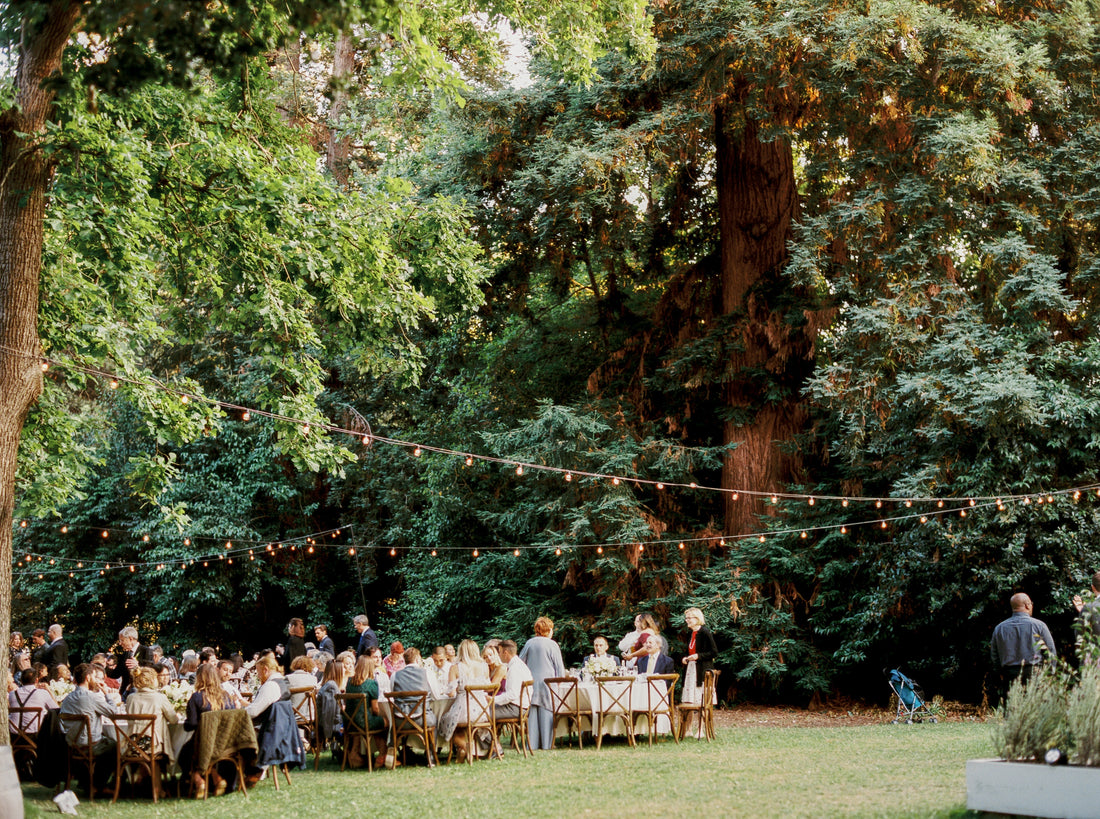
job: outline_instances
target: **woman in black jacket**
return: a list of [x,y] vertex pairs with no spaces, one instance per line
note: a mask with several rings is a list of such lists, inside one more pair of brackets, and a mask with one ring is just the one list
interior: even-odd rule
[[712,632],[706,628],[704,615],[699,608],[690,608],[684,614],[685,622],[690,630],[688,648],[682,662],[686,667],[684,678],[683,701],[701,704],[703,683],[707,671],[712,670],[717,652],[717,648]]

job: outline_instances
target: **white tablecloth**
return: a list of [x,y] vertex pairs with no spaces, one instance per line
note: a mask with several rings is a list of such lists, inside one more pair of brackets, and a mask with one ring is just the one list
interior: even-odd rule
[[[609,691],[617,697],[630,686],[629,707],[633,713],[641,713],[636,722],[636,733],[648,733],[649,728],[647,713],[648,707],[648,687],[645,677],[639,677],[632,682],[613,682],[605,684]],[[598,685],[594,683],[581,682],[566,701],[569,707],[573,707],[578,698],[580,711],[591,710],[597,722],[602,709],[613,705],[605,694],[602,705]],[[620,714],[605,715],[603,722],[603,735],[616,736],[625,735],[627,728],[626,718]],[[570,729],[570,721],[562,720],[557,723],[555,737],[567,736]],[[668,717],[661,715],[657,721],[658,734],[672,731]],[[581,716],[582,730],[594,734],[593,720],[585,716]],[[563,689],[567,684],[555,683],[555,689]]]

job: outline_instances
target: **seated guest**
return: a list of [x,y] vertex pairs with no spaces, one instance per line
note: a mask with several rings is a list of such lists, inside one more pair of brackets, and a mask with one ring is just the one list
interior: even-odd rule
[[500,659],[496,646],[500,644],[498,640],[494,645],[487,644],[482,651],[482,658],[486,663],[489,669],[490,675],[490,682],[498,686],[498,695],[505,692],[507,666]]
[[624,661],[634,660],[646,652],[645,644],[649,636],[656,635],[660,641],[663,653],[668,654],[668,648],[667,641],[661,636],[654,616],[648,613],[642,613],[636,617],[635,624],[638,629],[637,638],[629,650],[623,652],[622,656]]
[[[384,658],[383,662],[386,672],[390,675],[391,679],[395,673],[403,668],[406,662],[404,658],[404,649],[400,641],[394,641],[391,645],[391,652]],[[416,655],[419,657],[419,650]]]
[[391,688],[390,676],[385,669],[383,662],[383,658],[380,647],[376,646],[370,649],[369,655],[375,663],[374,677],[379,686],[380,697],[390,692]]
[[[438,740],[443,743],[451,741],[458,751],[460,762],[468,752],[465,733],[456,731],[459,727],[467,724],[468,718],[465,690],[467,685],[490,685],[489,666],[479,658],[476,642],[467,639],[460,642],[457,662],[451,667],[450,682],[454,688],[456,699],[441,719],[437,733]],[[479,702],[488,703],[482,699],[486,692],[477,692]]]
[[44,688],[48,687],[49,677],[48,667],[44,663],[38,662],[34,662],[31,667],[35,672],[37,676],[36,686]]
[[[37,687],[37,672],[33,669],[24,669],[21,673],[19,686],[8,693],[8,700],[9,708],[21,707],[30,708],[55,709],[59,707],[51,692],[46,688]],[[38,733],[41,714],[19,714],[18,726],[28,733],[33,734]],[[14,714],[10,718],[10,731],[14,734],[18,723]]]
[[[198,730],[201,714],[210,711],[228,710],[234,707],[222,688],[219,676],[211,665],[203,665],[196,673],[194,691],[187,704],[184,725],[185,731],[194,732]],[[185,772],[190,771],[195,739],[193,735],[180,752],[179,760],[180,768]],[[206,783],[200,773],[192,772],[192,793],[195,798],[202,798],[205,794]],[[226,780],[215,772],[211,780],[215,788],[215,795],[224,794],[227,784]]]
[[[73,670],[72,679],[76,687],[64,700],[60,709],[61,724],[67,744],[71,746],[82,745],[90,740],[84,735],[84,722],[65,718],[76,716],[86,716],[90,718],[91,742],[96,759],[109,754],[113,759],[116,745],[115,740],[103,734],[102,717],[118,713],[103,697],[96,696],[98,685],[94,680],[92,665],[82,663]],[[96,781],[89,784],[89,788],[103,788],[114,766],[105,760],[96,766]]]
[[357,655],[352,651],[345,651],[336,656],[336,660],[344,666],[344,686],[346,682],[354,673],[355,666],[357,659]]
[[185,656],[179,670],[179,678],[193,685],[197,677],[197,672],[200,666],[199,658],[196,653],[190,652],[189,654],[185,654]]
[[159,689],[164,689],[171,683],[173,678],[172,669],[169,663],[163,662],[159,662],[153,666],[157,679],[157,685]]
[[497,650],[501,660],[506,666],[505,689],[503,693],[496,696],[495,701],[496,718],[515,718],[520,716],[520,703],[522,684],[526,681],[534,681],[530,670],[526,665],[517,655],[517,647],[515,642],[511,640],[502,640]]
[[[405,651],[403,656],[404,666],[393,675],[391,679],[392,692],[391,699],[401,700],[400,693],[404,691],[429,691],[429,699],[438,698],[434,695],[431,680],[425,669],[420,666],[421,654],[415,647],[411,647]],[[429,709],[426,715],[426,724],[432,727],[436,724],[434,712]],[[411,715],[419,720],[419,709]]]
[[106,687],[121,694],[121,679],[111,677],[111,670],[115,667],[116,659],[113,655],[108,655],[104,653],[96,653],[91,660],[91,664],[104,671],[104,683]]
[[595,659],[608,660],[618,667],[619,659],[613,655],[609,654],[609,645],[607,639],[602,636],[597,636],[593,642],[593,654],[585,656],[585,662]]
[[674,674],[674,664],[671,657],[662,653],[662,646],[658,635],[650,635],[644,645],[644,654],[638,656],[636,660],[638,673],[646,675],[653,674]]
[[290,699],[289,685],[282,673],[274,654],[268,653],[263,656],[256,662],[255,669],[261,685],[246,709],[254,721],[262,719],[265,713],[274,702]]
[[437,646],[433,651],[429,662],[425,663],[424,667],[434,684],[434,690],[444,696],[450,693],[448,684],[451,666],[447,660],[444,646]]
[[330,660],[325,667],[320,687],[317,694],[318,726],[322,748],[333,738],[341,734],[340,712],[337,704],[336,695],[342,693],[346,683],[344,676],[344,663],[334,660]]
[[[364,727],[364,717],[366,727],[372,731],[382,731],[385,723],[379,713],[379,688],[374,677],[375,669],[374,660],[368,656],[360,656],[357,661],[354,674],[346,685],[346,694],[362,694],[366,695],[365,712],[360,708],[353,713],[356,723],[360,728]],[[374,737],[375,745],[374,752],[384,753],[386,746],[384,734],[380,733]],[[370,749],[358,748],[359,755],[370,752]]]
[[222,688],[231,703],[233,708],[244,708],[246,703],[240,692],[238,681],[234,679],[234,675],[235,671],[234,664],[231,660],[223,660],[218,663],[217,669]]
[[[261,686],[254,696],[252,701],[245,709],[257,725],[257,740],[260,750],[259,759],[272,759],[267,754],[289,746],[301,756],[302,752],[301,743],[296,723],[292,713],[286,716],[287,721],[284,725],[284,713],[273,707],[280,702],[287,702],[289,711],[290,686],[284,676],[274,653],[267,653],[257,661],[255,667]],[[262,768],[255,768],[246,777],[246,783],[250,787],[258,782],[263,772]]]
[[126,698],[125,707],[128,714],[152,714],[157,716],[154,729],[154,753],[167,755],[170,761],[175,762],[175,752],[169,736],[168,725],[179,723],[179,717],[165,694],[157,689],[157,676],[154,669],[146,667],[136,667],[131,672],[132,693]]
[[[314,673],[315,669],[314,661],[307,656],[298,656],[291,663],[291,672],[286,677],[289,688],[311,688],[316,689],[320,686]],[[291,703],[296,710],[300,708],[307,695],[303,693],[291,694]],[[312,719],[314,715],[307,713],[307,718]]]
[[72,674],[69,668],[66,664],[62,663],[55,666],[50,674],[49,680],[52,681],[62,680],[76,684]]

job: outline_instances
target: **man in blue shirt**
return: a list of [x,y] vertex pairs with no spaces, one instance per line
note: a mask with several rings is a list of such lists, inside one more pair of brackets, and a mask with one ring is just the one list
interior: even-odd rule
[[1027,594],[1015,593],[1011,599],[1012,616],[995,627],[991,642],[991,658],[1002,674],[1002,694],[1015,679],[1028,676],[1032,667],[1044,662],[1042,646],[1045,645],[1051,663],[1057,658],[1056,649],[1050,630],[1044,622],[1032,617],[1033,605]]

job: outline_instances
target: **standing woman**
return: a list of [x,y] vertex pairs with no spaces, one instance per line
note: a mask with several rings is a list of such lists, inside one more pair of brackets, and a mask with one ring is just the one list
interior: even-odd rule
[[530,741],[533,749],[548,750],[553,749],[553,711],[548,687],[544,680],[549,677],[559,677],[564,675],[564,665],[559,645],[553,640],[553,621],[543,615],[534,622],[535,636],[526,642],[519,658],[528,666],[534,681],[528,723]]
[[705,619],[701,610],[695,607],[687,609],[684,615],[685,622],[690,630],[688,650],[682,661],[686,668],[684,676],[683,701],[700,705],[702,697],[702,685],[706,672],[713,669],[717,648],[712,632],[705,625]]

